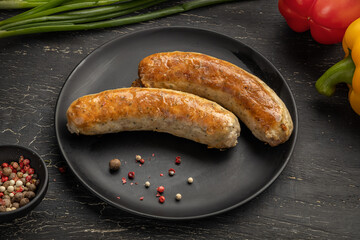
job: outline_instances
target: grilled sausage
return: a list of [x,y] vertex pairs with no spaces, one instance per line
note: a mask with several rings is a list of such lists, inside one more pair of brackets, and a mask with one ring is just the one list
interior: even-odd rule
[[173,135],[189,139],[206,145],[210,148],[218,148],[220,149],[234,147],[237,143],[237,139],[240,133],[240,126],[236,116],[216,103],[192,94],[167,89],[135,88],[123,88],[105,91],[100,93],[83,96],[74,101],[69,107],[67,111],[67,124],[68,130],[72,133],[88,135],[93,135],[119,132],[123,131],[150,130],[169,133]]
[[228,62],[204,54],[189,52],[167,52],[163,53],[157,53],[144,58],[139,65],[139,78],[136,82],[142,86],[154,88],[162,88],[173,89],[191,93],[198,95],[216,102],[234,113],[252,132],[257,138],[273,146],[275,146],[288,140],[293,130],[293,123],[290,115],[284,103],[276,94],[273,90],[257,77],[240,68]]

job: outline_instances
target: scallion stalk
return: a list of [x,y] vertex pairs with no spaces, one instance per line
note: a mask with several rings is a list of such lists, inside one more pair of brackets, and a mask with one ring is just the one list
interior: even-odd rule
[[[81,4],[83,3],[66,5],[50,9],[24,17],[14,22],[6,24],[2,26],[0,21],[0,30],[6,30],[16,26],[25,25],[32,23],[42,22],[44,21],[65,20],[83,18],[84,16],[88,17],[110,13],[128,9],[143,5],[144,5],[150,2],[155,2],[152,0],[136,0],[129,3],[124,3],[108,6],[101,6],[106,3],[111,4],[115,2],[120,2],[117,0],[107,0],[105,1],[90,2],[90,4]],[[94,8],[88,8],[80,10],[75,11],[71,11],[71,10],[88,7],[93,7],[95,6],[99,6]],[[62,14],[53,15],[60,12],[67,12]],[[48,16],[48,17],[41,18],[44,16]],[[95,4],[102,4],[100,5],[93,5]]]
[[[98,19],[97,21],[94,16],[87,15],[86,12],[76,22],[76,19],[63,21],[51,22],[45,21],[36,25],[29,25],[29,23],[23,25],[13,26],[13,29],[4,30],[0,30],[0,38],[3,38],[13,36],[30,34],[48,32],[73,31],[80,30],[87,30],[92,29],[113,27],[120,26],[142,22],[188,11],[194,9],[211,5],[234,1],[235,0],[194,0],[180,5],[166,8],[143,14],[101,21],[101,20],[109,18],[104,18],[100,15],[97,15]],[[52,0],[51,2],[57,1],[57,6],[61,5],[61,0]],[[51,8],[45,7],[41,10],[44,11]],[[117,13],[109,13],[109,15],[115,14]],[[40,12],[39,10],[32,13]],[[49,4],[47,3],[41,6]],[[7,21],[5,20],[1,22]]]

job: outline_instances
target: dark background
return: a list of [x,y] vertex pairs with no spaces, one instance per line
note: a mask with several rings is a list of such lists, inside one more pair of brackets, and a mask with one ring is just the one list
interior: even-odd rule
[[[57,239],[61,238],[116,239],[250,239],[358,239],[360,235],[360,117],[353,112],[348,103],[346,85],[340,86],[333,97],[329,98],[319,95],[314,86],[316,79],[330,66],[344,57],[341,44],[327,46],[319,44],[312,40],[310,33],[295,33],[288,26],[278,10],[277,1],[257,0],[236,2],[204,8],[144,23],[107,29],[77,32],[48,33],[0,39],[0,144],[17,144],[27,146],[35,150],[46,160],[50,176],[49,190],[44,200],[27,216],[0,225],[1,239]],[[145,29],[162,26],[187,26],[204,28],[232,37],[255,49],[271,61],[288,82],[296,100],[299,117],[299,134],[295,150],[289,163],[277,180],[260,195],[248,203],[229,212],[205,219],[175,222],[142,218],[114,208],[95,197],[79,183],[70,170],[62,174],[58,171],[58,167],[67,166],[62,158],[56,140],[54,126],[54,111],[57,97],[66,78],[78,63],[96,48],[114,38]],[[0,20],[20,12],[0,10]]]

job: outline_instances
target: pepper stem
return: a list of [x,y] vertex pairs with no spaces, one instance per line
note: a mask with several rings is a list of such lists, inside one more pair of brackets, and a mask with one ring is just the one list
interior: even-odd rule
[[334,65],[325,72],[317,81],[315,85],[316,88],[319,93],[324,95],[326,96],[330,96],[335,92],[336,86],[336,85],[340,83],[344,83],[351,84],[352,82],[353,75],[355,70],[355,65],[352,59],[351,54],[348,55],[348,56]]

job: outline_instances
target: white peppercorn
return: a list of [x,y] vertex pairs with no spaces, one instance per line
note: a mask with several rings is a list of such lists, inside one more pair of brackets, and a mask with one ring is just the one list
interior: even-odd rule
[[176,200],[180,201],[182,197],[183,196],[179,193],[177,193],[176,196]]
[[193,183],[193,181],[194,181],[192,177],[189,177],[187,181],[188,181],[189,184]]

